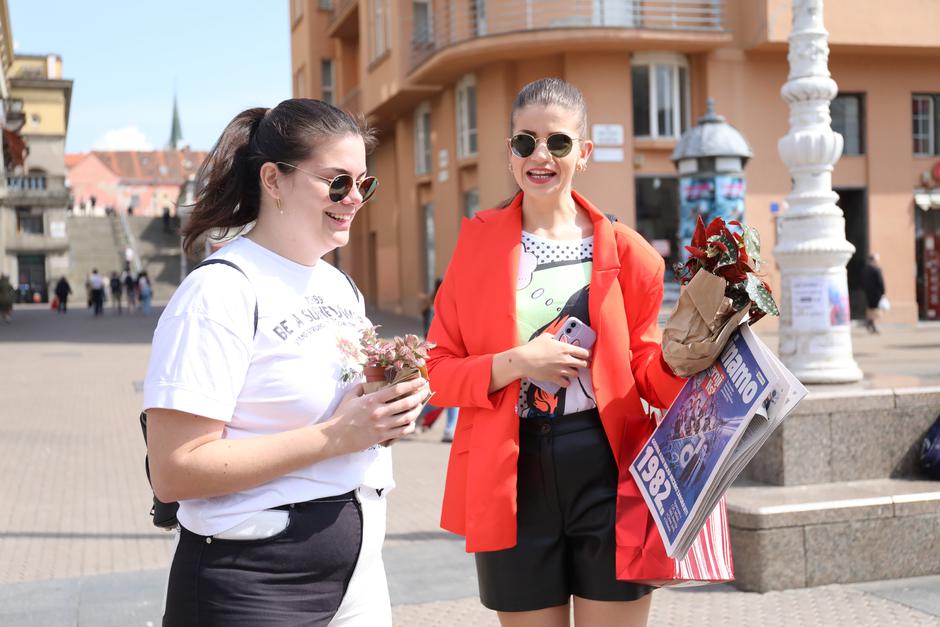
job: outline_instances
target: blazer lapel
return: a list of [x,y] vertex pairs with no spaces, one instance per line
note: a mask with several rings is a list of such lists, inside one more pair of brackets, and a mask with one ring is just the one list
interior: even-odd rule
[[612,402],[616,402],[625,370],[629,371],[629,361],[625,358],[630,344],[621,346],[618,339],[625,336],[624,322],[623,297],[619,287],[620,260],[614,230],[609,218],[578,193],[573,191],[571,196],[588,212],[594,227],[594,238],[592,276],[589,294],[589,306],[591,325],[597,334],[598,339],[592,351],[592,379],[597,407],[615,458],[618,458],[624,426],[622,417],[606,409]]
[[[475,238],[473,238],[475,267],[470,274],[476,279],[469,291],[474,302],[472,310],[477,312],[473,336],[479,347],[475,352],[495,353],[504,351],[517,345],[516,312],[516,287],[521,241],[522,218],[521,205],[522,194],[518,194],[511,205],[501,210],[489,212],[481,217],[482,225],[476,224]],[[474,223],[468,222],[465,227]]]

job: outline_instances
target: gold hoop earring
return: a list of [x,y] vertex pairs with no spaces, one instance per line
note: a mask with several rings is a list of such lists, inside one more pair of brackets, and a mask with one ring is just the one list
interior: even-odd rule
[[281,215],[283,215],[283,210],[281,206],[281,203],[279,198],[275,198],[276,206],[276,207]]

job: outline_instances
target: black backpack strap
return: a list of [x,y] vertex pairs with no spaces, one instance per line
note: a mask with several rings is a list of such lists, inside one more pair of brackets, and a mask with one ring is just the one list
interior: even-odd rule
[[361,293],[350,275],[341,269],[337,268],[345,277],[349,283],[355,295],[356,295],[357,301],[361,301],[362,297]]
[[[220,264],[228,266],[236,270],[248,279],[247,275],[237,264],[225,259],[215,258],[217,259],[209,259],[200,263],[193,268],[193,271],[202,267],[215,264]],[[258,305],[256,300],[254,308],[254,328],[253,335],[256,335],[257,331],[259,314],[258,313]]]

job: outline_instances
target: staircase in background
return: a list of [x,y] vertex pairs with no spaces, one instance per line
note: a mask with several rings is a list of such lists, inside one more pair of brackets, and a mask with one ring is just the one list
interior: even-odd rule
[[[67,277],[73,291],[72,297],[78,304],[85,300],[85,280],[96,267],[100,274],[106,278],[113,271],[121,271],[123,267],[123,246],[118,240],[110,217],[82,217],[70,216],[66,219],[69,238],[69,253],[70,263]],[[52,286],[57,278],[53,277]]]
[[[151,281],[154,292],[153,298],[155,302],[167,302],[180,282],[180,246],[179,225],[176,219],[172,220],[169,231],[165,231],[161,217],[127,216],[127,222],[133,238],[136,252]],[[118,229],[121,234],[121,250],[123,250],[125,237],[118,221]]]
[[[112,271],[122,272],[124,265],[124,250],[129,244],[118,215],[105,217],[89,216],[69,216],[68,222],[70,266],[68,278],[73,290],[73,298],[80,302],[85,298],[84,281],[95,267],[107,279]],[[153,287],[155,302],[165,302],[171,297],[180,281],[180,244],[177,222],[173,221],[169,232],[164,231],[161,218],[127,216],[127,221],[133,240],[133,246],[143,269],[147,271]]]

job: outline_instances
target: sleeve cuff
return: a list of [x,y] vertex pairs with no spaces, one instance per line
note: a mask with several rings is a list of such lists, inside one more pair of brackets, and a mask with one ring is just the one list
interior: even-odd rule
[[227,423],[231,422],[234,409],[234,404],[209,397],[204,394],[175,386],[171,384],[159,384],[145,389],[143,406],[145,411],[154,408],[170,409],[202,416]]

